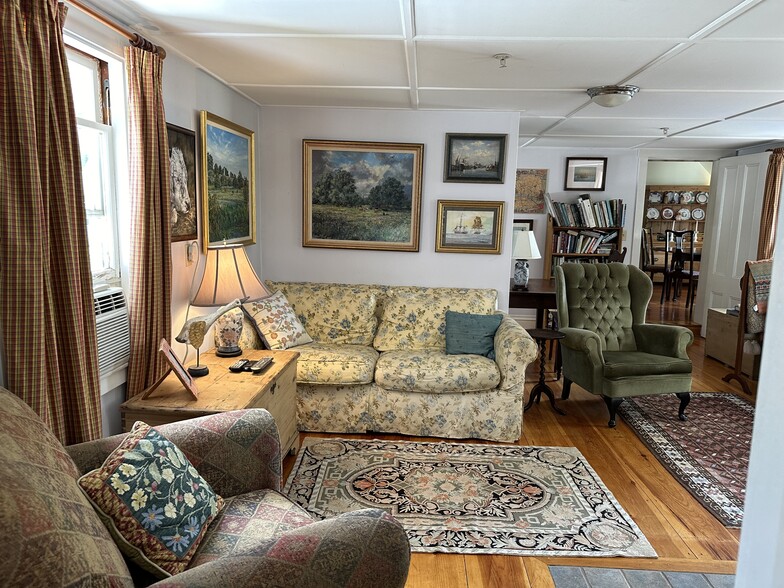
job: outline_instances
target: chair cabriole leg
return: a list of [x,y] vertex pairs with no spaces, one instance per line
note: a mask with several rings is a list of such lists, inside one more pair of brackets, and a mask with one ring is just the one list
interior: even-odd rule
[[604,396],[604,399],[610,414],[610,418],[608,424],[609,428],[614,428],[616,425],[616,413],[618,408],[624,400],[624,398],[612,398]]
[[678,415],[679,420],[684,421],[688,420],[688,418],[685,414],[685,409],[691,400],[689,391],[682,393],[676,393],[676,395],[680,400],[680,404],[679,408]]

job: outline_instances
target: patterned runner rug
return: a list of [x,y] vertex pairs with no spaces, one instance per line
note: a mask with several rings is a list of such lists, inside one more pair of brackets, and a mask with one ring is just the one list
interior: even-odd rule
[[657,557],[655,552],[640,530],[611,494],[578,450],[571,447],[533,447],[472,444],[306,438],[284,490],[291,499],[318,517],[327,517],[362,508],[382,508],[394,515],[407,530],[413,551],[542,556],[594,556]]
[[688,421],[682,422],[678,420],[671,395],[659,395],[628,399],[618,408],[624,419],[659,460],[687,490],[727,527],[740,527],[743,519],[743,509],[754,413],[753,405],[740,397],[726,393],[693,393],[687,411]]

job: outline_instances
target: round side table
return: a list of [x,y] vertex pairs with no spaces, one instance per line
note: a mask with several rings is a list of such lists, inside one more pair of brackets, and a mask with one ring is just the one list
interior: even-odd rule
[[554,393],[545,382],[545,351],[547,341],[555,341],[565,338],[564,334],[554,330],[548,329],[531,329],[527,331],[538,343],[540,351],[540,368],[539,381],[532,390],[528,401],[524,408],[524,413],[533,405],[534,401],[539,402],[543,393],[548,397],[553,410],[562,415],[566,415],[566,412],[556,406]]

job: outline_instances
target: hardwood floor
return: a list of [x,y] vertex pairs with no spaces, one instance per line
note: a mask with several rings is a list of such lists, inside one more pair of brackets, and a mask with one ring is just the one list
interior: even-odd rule
[[[558,403],[567,412],[566,416],[556,415],[546,402],[534,405],[525,415],[520,445],[575,446],[582,452],[607,486],[640,528],[658,553],[658,559],[612,558],[553,558],[477,555],[431,554],[413,553],[407,588],[549,588],[554,586],[547,565],[570,565],[712,573],[735,573],[740,531],[726,528],[706,510],[670,475],[620,417],[614,430],[607,427],[607,410],[603,400],[573,385],[570,400]],[[697,334],[695,344],[688,350],[694,365],[692,392],[733,392],[743,394],[736,382],[728,384],[720,380],[729,370],[725,365],[704,356],[704,340]],[[683,307],[683,301],[661,305],[655,290],[647,321],[688,324],[688,313]],[[421,440],[434,439],[381,435],[334,435],[348,437]],[[536,365],[529,365],[526,393],[530,392],[537,378]],[[293,466],[294,456],[288,456],[284,462],[284,480]],[[560,398],[561,382],[547,382]],[[673,397],[673,413],[677,413],[677,400]]]

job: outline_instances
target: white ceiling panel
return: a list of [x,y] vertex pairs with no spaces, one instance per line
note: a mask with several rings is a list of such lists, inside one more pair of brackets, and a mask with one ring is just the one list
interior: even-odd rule
[[744,147],[748,147],[764,143],[764,141],[747,139],[727,138],[721,137],[711,138],[684,136],[677,136],[658,141],[654,144],[647,145],[646,148],[676,149],[707,149],[711,148],[718,149],[736,150]]
[[748,119],[779,120],[784,120],[784,103],[778,102],[779,103],[774,103],[765,108],[762,108],[742,115],[738,118]]
[[631,81],[636,85],[658,89],[682,89],[719,91],[730,90],[784,91],[784,76],[779,75],[784,61],[784,41],[746,41],[706,41],[695,44],[671,59],[643,73]]
[[420,108],[439,109],[471,108],[481,110],[523,111],[528,115],[541,116],[564,116],[568,114],[587,100],[585,93],[576,91],[566,92],[544,91],[504,90],[467,90],[445,89],[419,89],[419,100]]
[[577,136],[548,136],[539,138],[529,146],[533,147],[574,148],[576,156],[579,149],[588,149],[597,147],[629,149],[637,146],[642,140],[638,137],[604,137],[599,141],[597,137],[589,136],[585,137]]
[[711,38],[735,38],[780,39],[784,38],[784,29],[782,25],[784,21],[784,3],[779,0],[765,0],[719,29]]
[[519,125],[519,129],[520,135],[531,136],[535,136],[540,134],[555,124],[563,121],[563,118],[531,117],[521,117]]
[[709,119],[689,120],[667,119],[639,119],[597,118],[582,118],[578,116],[570,118],[548,133],[554,135],[600,135],[621,136],[654,137],[663,136],[662,127],[669,127],[669,132],[673,133],[711,122]]
[[407,109],[411,107],[410,92],[406,89],[379,89],[367,88],[363,89],[329,88],[264,87],[237,85],[237,89],[262,105],[320,106],[327,107],[373,108],[384,108]]
[[725,136],[732,136],[742,138],[759,138],[765,140],[784,140],[784,121],[780,120],[761,120],[750,118],[741,117],[723,121],[714,124],[689,131],[686,136],[720,137]]
[[672,38],[689,36],[736,5],[738,0],[688,0],[688,10],[684,9],[684,0],[602,0],[598,2],[586,2],[582,0],[560,0],[556,2],[537,0],[453,0],[416,0],[417,33],[424,36],[498,37],[517,38],[526,37],[637,38],[667,37]]
[[399,87],[408,85],[404,47],[402,41],[382,40],[364,40],[344,38],[303,38],[226,37],[212,38],[207,42],[202,37],[174,36],[173,41],[179,49],[210,71],[217,72],[221,78],[231,83],[252,84],[351,86],[388,86]]
[[[465,88],[469,87],[490,88],[544,89],[571,90],[606,84],[614,84],[637,69],[641,63],[646,63],[671,47],[672,43],[665,41],[593,41],[585,42],[544,40],[540,41],[474,42],[437,41],[421,41],[417,43],[418,77],[420,85],[427,87]],[[511,55],[506,68],[499,68],[499,62],[491,56],[498,53],[507,53]]]
[[141,25],[152,20],[162,33],[261,33],[277,35],[342,34],[365,35],[402,35],[402,20],[399,0],[275,0],[215,0],[205,1],[183,0],[100,0],[100,8],[105,11],[128,9],[131,3]]

